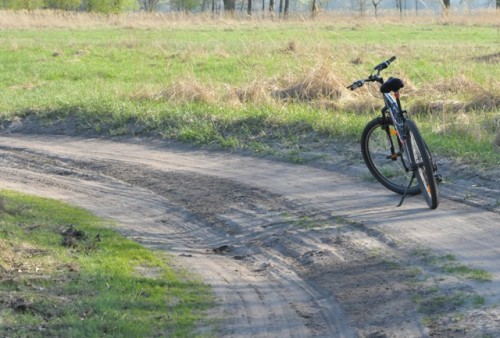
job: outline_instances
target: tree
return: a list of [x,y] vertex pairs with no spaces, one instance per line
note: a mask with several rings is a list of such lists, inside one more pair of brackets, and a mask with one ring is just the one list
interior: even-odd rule
[[316,0],[313,0],[312,3],[311,9],[312,13],[312,17],[315,17],[319,11],[319,8]]
[[247,15],[250,16],[252,15],[252,0],[246,0],[248,1],[247,6]]
[[400,16],[402,16],[402,0],[396,0],[396,7],[399,11],[400,12]]
[[146,11],[149,12],[155,11],[157,6],[159,2],[159,0],[137,0],[139,1],[139,5],[141,9]]
[[372,0],[372,5],[373,3],[375,13],[375,17],[377,17],[377,11],[378,5],[383,1],[381,0]]
[[451,3],[450,0],[438,0],[439,4],[440,3],[442,11],[442,13],[444,16],[448,16],[450,12]]
[[234,12],[236,7],[234,6],[236,5],[235,0],[223,0],[224,8],[225,11],[232,13]]
[[31,10],[40,8],[44,6],[43,0],[3,0],[3,8],[10,9],[24,9]]
[[356,9],[353,7],[357,7],[359,11],[361,17],[362,16],[363,16],[365,11],[366,5],[366,0],[356,0],[356,1],[352,3],[353,9]]
[[179,11],[183,11],[187,12],[191,11],[196,8],[200,5],[199,0],[171,0],[172,7],[176,10]]
[[130,5],[130,0],[86,0],[86,6],[85,10],[93,12],[108,13],[119,13],[123,11],[126,7]]
[[[270,0],[269,3],[269,12],[272,14],[274,11],[274,5],[275,1],[274,0]],[[500,1],[500,0],[496,0],[499,1]]]

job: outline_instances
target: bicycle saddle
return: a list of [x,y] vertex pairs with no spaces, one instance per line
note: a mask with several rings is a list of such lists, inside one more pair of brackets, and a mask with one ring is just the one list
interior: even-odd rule
[[397,78],[390,77],[385,83],[383,83],[380,89],[381,93],[397,92],[402,88],[404,87],[404,83],[401,79]]

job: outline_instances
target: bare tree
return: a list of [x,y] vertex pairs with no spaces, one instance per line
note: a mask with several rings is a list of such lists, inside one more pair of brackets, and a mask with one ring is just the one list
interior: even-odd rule
[[[312,17],[315,17],[319,11],[319,7],[317,3],[317,0],[313,0],[312,3],[312,8],[311,6],[312,13]],[[497,0],[499,1],[500,1],[500,0]]]
[[372,0],[372,3],[374,7],[375,17],[377,17],[377,11],[378,5],[383,1],[381,0]]
[[492,6],[496,3],[496,7],[498,10],[499,6],[499,1],[497,0],[488,0],[487,3],[486,7],[488,8]]
[[354,0],[353,4],[352,2],[353,9],[355,6],[359,10],[360,16],[363,16],[366,8],[366,1],[368,0]]
[[247,6],[247,15],[250,16],[252,15],[252,0],[246,0],[248,1]]
[[403,7],[402,4],[402,0],[396,0],[396,9],[398,9],[400,13],[400,16],[402,16]]
[[224,11],[231,12],[229,13],[234,13],[234,12],[236,8],[236,4],[235,0],[223,0],[224,6]]
[[438,2],[441,6],[442,11],[442,15],[447,16],[449,15],[451,4],[451,0],[438,0]]
[[415,0],[415,10],[416,14],[418,14],[419,6],[419,2],[423,7],[428,8],[428,5],[422,0]]

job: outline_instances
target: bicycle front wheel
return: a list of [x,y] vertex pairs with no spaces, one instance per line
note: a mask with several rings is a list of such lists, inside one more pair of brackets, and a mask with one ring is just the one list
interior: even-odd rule
[[[406,152],[402,148],[391,120],[387,118],[378,117],[369,122],[366,126],[362,134],[361,141],[361,150],[365,163],[373,176],[383,185],[390,190],[403,195],[413,175],[409,167],[410,162]],[[420,193],[418,182],[414,181],[411,187],[409,187],[407,194],[412,195]]]
[[428,205],[432,209],[436,209],[439,203],[438,198],[437,187],[434,175],[433,166],[429,150],[422,137],[415,123],[411,120],[406,120],[405,126],[406,140],[408,149],[414,168],[412,168],[414,171],[422,193]]

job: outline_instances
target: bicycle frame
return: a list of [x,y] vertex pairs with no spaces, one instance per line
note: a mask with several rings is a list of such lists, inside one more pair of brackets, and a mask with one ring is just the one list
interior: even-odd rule
[[[402,144],[405,144],[405,140],[403,131],[404,123],[405,118],[399,104],[396,101],[389,93],[383,93],[384,101],[394,126],[397,134],[398,138]],[[399,93],[396,92],[395,95],[397,95],[396,98],[399,98]]]
[[414,166],[411,160],[411,158],[407,152],[406,139],[404,131],[404,123],[406,119],[401,108],[401,105],[399,101],[399,93],[395,91],[394,95],[395,97],[388,93],[383,93],[384,103],[385,101],[385,106],[382,110],[382,116],[384,119],[387,110],[394,126],[397,137],[400,144],[399,145],[403,152],[405,152],[405,157],[400,154],[396,153],[394,144],[390,134],[390,131],[388,127],[385,130],[387,134],[387,138],[390,145],[391,153],[390,158],[395,161],[399,156],[401,161],[406,172],[409,172]]

